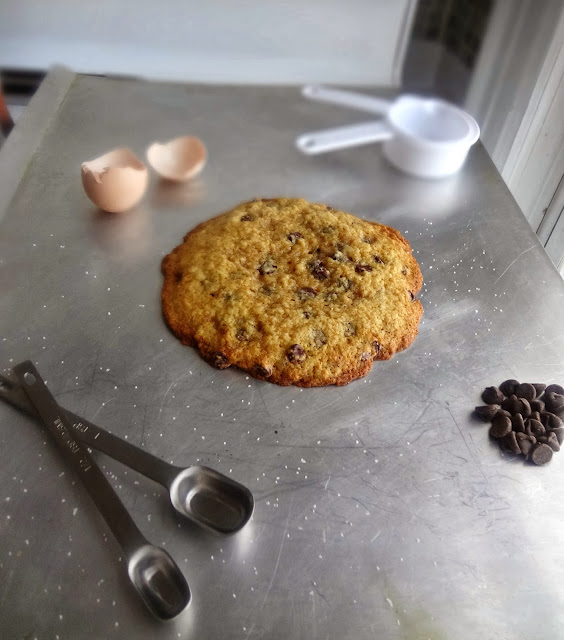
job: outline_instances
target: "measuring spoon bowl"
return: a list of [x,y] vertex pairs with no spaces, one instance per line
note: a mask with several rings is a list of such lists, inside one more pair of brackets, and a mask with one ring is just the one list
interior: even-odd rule
[[168,553],[157,546],[147,544],[136,549],[130,556],[128,560],[128,573],[131,581],[149,610],[157,617],[163,619],[171,619],[183,611],[190,601],[191,597],[190,589],[181,571]]
[[246,487],[208,467],[195,465],[181,470],[171,483],[169,488],[171,503],[176,510],[206,529],[225,534],[230,534],[239,531],[248,521],[253,513],[254,501],[252,494]]
[[[84,444],[104,453],[160,484],[168,490],[172,506],[181,514],[200,526],[222,534],[232,534],[240,530],[250,519],[254,508],[254,499],[249,489],[232,479],[212,469],[197,465],[185,468],[171,464],[126,441],[69,411],[63,410],[68,418],[75,437]],[[21,410],[37,417],[37,412],[27,398],[21,385],[0,374],[0,399],[7,401]]]

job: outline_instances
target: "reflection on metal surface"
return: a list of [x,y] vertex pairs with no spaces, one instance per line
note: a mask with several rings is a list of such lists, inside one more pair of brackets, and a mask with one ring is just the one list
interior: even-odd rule
[[152,205],[159,208],[161,207],[168,208],[191,207],[195,206],[205,198],[206,194],[206,185],[203,179],[198,178],[182,183],[174,182],[162,179],[157,181],[149,195]]
[[129,211],[118,214],[109,213],[98,209],[93,209],[90,217],[92,236],[95,242],[110,256],[124,262],[135,262],[143,256],[149,247],[153,232],[153,225],[150,212],[146,205],[142,204]]

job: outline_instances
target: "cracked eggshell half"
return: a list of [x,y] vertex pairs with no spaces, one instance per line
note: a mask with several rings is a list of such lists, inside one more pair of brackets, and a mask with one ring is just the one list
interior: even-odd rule
[[83,187],[90,200],[101,209],[108,212],[117,213],[125,212],[135,206],[142,199],[148,184],[148,171],[144,163],[128,148],[120,148],[111,151],[93,160],[82,163],[81,174]]
[[173,181],[182,182],[193,178],[201,172],[206,164],[207,156],[206,147],[198,137],[184,136],[175,138],[165,143],[154,142],[147,149],[146,153],[149,164],[162,178]]

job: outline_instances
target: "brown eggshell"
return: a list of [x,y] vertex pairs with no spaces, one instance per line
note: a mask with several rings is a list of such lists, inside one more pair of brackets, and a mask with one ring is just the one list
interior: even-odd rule
[[164,143],[155,142],[149,146],[146,152],[148,162],[153,169],[163,178],[174,181],[186,181],[198,175],[204,168],[207,158],[207,151],[202,141],[195,137],[186,136],[176,138]]
[[132,208],[140,201],[146,190],[148,182],[148,173],[147,168],[143,162],[137,158],[131,150],[126,148],[120,148],[111,151],[95,159],[82,164],[81,174],[83,187],[87,195],[94,204],[104,211],[115,213],[120,213]]

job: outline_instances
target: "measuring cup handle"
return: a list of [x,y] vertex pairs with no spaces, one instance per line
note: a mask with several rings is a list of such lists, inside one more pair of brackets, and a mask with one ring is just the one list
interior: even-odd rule
[[309,155],[313,155],[335,150],[363,145],[386,140],[392,137],[392,132],[388,126],[382,122],[367,122],[356,125],[346,126],[306,133],[297,138],[296,143],[297,148],[304,153]]
[[386,114],[392,104],[390,100],[383,99],[343,90],[329,88],[319,85],[305,85],[302,90],[302,95],[307,98],[313,100],[352,108],[382,115]]

